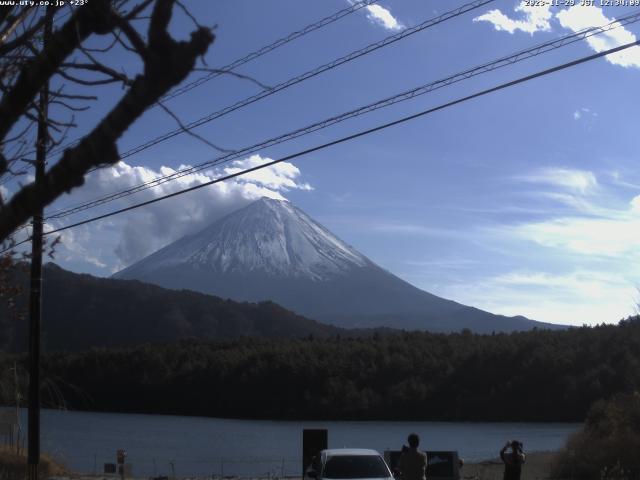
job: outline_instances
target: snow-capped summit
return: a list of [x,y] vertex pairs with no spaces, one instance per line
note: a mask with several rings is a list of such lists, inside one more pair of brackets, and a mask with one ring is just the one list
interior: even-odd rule
[[292,277],[316,280],[326,280],[338,275],[344,274],[353,268],[363,267],[370,263],[368,259],[346,244],[289,202],[264,197],[259,200],[219,220],[197,234],[187,236],[149,256],[119,273],[119,277],[139,276],[162,268],[183,265],[199,269],[207,269],[216,274],[240,274],[251,273],[279,277]]
[[307,317],[341,326],[379,326],[446,331],[468,328],[478,331],[519,330],[545,325],[520,317],[508,318],[486,312],[438,297],[415,287],[380,267],[341,240],[289,202],[263,198],[220,219],[198,233],[186,236],[114,275],[116,278],[141,280],[168,288],[193,290],[239,301],[259,301],[270,300]]

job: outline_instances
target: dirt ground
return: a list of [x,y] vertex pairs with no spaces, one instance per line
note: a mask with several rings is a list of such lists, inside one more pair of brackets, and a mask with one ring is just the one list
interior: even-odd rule
[[[475,463],[465,463],[460,472],[461,479],[472,480],[502,480],[504,468],[502,462],[497,458],[494,460],[488,460]],[[527,454],[526,462],[522,468],[521,480],[525,480],[546,479],[550,478],[550,469],[555,453],[553,452],[536,452]]]
[[[460,472],[461,480],[502,480],[504,467],[501,461],[497,459],[471,463],[465,463]],[[521,480],[527,480],[550,479],[550,468],[555,455],[555,452],[535,452],[533,453],[528,453],[525,465],[523,466]],[[108,477],[101,475],[95,476],[72,475],[68,476],[52,476],[51,480],[116,480],[120,477]],[[137,479],[138,480],[146,480],[150,477],[148,477]],[[285,480],[302,480],[298,479],[288,478]],[[226,478],[216,480],[230,480]],[[269,480],[278,480],[274,477]],[[252,479],[255,480],[266,480],[268,479]],[[128,478],[127,480],[137,480]]]

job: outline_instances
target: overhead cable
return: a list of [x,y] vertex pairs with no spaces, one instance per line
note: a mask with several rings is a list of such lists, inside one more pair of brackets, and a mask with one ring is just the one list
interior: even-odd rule
[[[477,98],[563,70],[636,46],[640,45],[640,39],[632,42],[546,69],[457,99],[399,119],[389,122],[310,148],[280,158],[260,165],[222,176],[212,180],[156,198],[90,218],[45,232],[44,235],[50,235],[117,215],[168,199],[215,184],[238,177],[284,162],[288,161],[340,144],[380,131]],[[0,252],[3,253],[29,240],[28,239]]]
[[[159,101],[169,100],[181,95],[219,76],[230,72],[237,68],[258,58],[289,43],[314,31],[333,23],[342,18],[361,9],[377,2],[379,0],[362,0],[353,4],[317,21],[310,24],[252,52],[197,79],[183,85],[165,94]],[[79,143],[81,138],[69,142],[52,150],[50,154],[54,155],[63,151],[66,149]]]
[[102,197],[94,200],[60,210],[47,216],[47,220],[65,217],[148,189],[219,164],[228,162],[259,151],[265,148],[289,141],[352,118],[399,103],[467,79],[477,75],[485,73],[531,58],[621,26],[640,21],[640,11],[639,11],[603,26],[590,28],[547,42],[535,46],[478,66],[463,71],[444,78],[343,113],[250,146],[245,147],[204,162],[194,166],[181,169],[175,172]]
[[138,146],[131,148],[120,155],[121,159],[127,158],[174,137],[210,122],[246,106],[254,103],[321,74],[399,41],[414,34],[437,25],[494,1],[496,0],[475,0],[438,16],[427,20],[415,26],[406,28],[397,33],[352,52],[278,84],[241,100],[189,123],[182,127],[167,132]]

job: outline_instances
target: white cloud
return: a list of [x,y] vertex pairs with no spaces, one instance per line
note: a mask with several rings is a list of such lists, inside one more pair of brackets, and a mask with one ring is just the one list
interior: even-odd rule
[[[53,260],[59,263],[73,261],[80,256],[83,261],[99,269],[105,269],[109,266],[101,260],[101,252],[95,248],[95,242],[92,242],[92,232],[90,228],[86,226],[82,226],[75,229],[64,230],[58,234],[54,234],[54,238],[60,236],[60,243],[54,247]],[[43,227],[45,232],[53,230],[55,226],[49,223],[45,223]],[[52,237],[46,237],[50,245],[53,242]]]
[[405,27],[391,13],[389,10],[377,4],[376,4],[366,6],[367,14],[367,18],[374,23],[388,30],[399,30]]
[[[577,32],[587,28],[601,26],[611,22],[614,20],[605,16],[601,8],[593,6],[575,6],[559,12],[555,15],[561,26],[570,30]],[[619,27],[587,38],[588,45],[596,52],[601,52],[617,46],[629,43],[636,41],[636,37],[633,33],[621,26]],[[624,67],[633,67],[640,68],[640,47],[635,46],[614,54],[608,55],[605,58],[612,64]]]
[[0,199],[1,197],[3,201],[6,201],[9,197],[10,193],[8,189],[2,185],[0,185]]
[[[83,228],[67,231],[63,234],[59,257],[61,262],[84,262],[98,268],[106,268],[105,274],[118,270],[187,234],[196,232],[219,218],[264,196],[284,200],[283,192],[293,189],[310,190],[311,186],[297,181],[301,173],[299,169],[290,163],[281,163],[256,172],[246,177],[242,176],[146,206],[122,215],[118,215]],[[80,203],[174,173],[176,169],[164,166],[156,170],[143,166],[133,166],[121,161],[113,167],[99,170],[88,176],[85,185],[66,198],[67,203]],[[105,210],[91,211],[91,215],[124,207],[208,182],[213,179],[249,167],[265,163],[271,160],[255,155],[247,159],[236,161],[230,167],[193,173],[118,200],[108,205]],[[52,220],[52,227],[59,227],[72,221]]]
[[615,185],[635,190],[640,190],[640,183],[629,181],[624,177],[627,177],[618,171],[613,171],[608,174]]
[[605,298],[606,284],[613,284],[617,287],[621,286],[618,277],[604,275],[600,272],[594,271],[578,271],[567,274],[559,275],[542,272],[512,272],[495,277],[492,281],[496,283],[511,286],[520,286],[531,288],[553,289],[556,291],[555,295],[577,294],[591,298]]
[[[583,196],[579,194],[566,193],[562,192],[535,192],[535,197],[548,199],[559,203],[571,208],[576,212],[585,215],[606,215],[607,211],[602,209],[600,206],[588,200]],[[558,210],[547,210],[547,213],[551,213]],[[540,213],[545,213],[544,211]]]
[[515,20],[510,18],[499,10],[495,9],[473,19],[474,22],[486,21],[492,24],[497,31],[506,31],[512,34],[519,30],[531,34],[541,31],[549,31],[551,27],[549,22],[552,16],[550,9],[550,5],[544,6],[533,6],[527,5],[523,0],[520,4],[515,7],[515,12],[520,12],[524,15],[524,19],[520,20]]
[[592,111],[589,108],[583,107],[573,112],[573,116],[574,120],[579,120],[582,118],[586,118],[584,119],[590,118],[591,120],[595,119],[598,115],[597,113]]
[[[525,18],[519,20],[511,18],[499,10],[495,9],[473,19],[474,22],[486,21],[492,24],[497,31],[506,31],[512,34],[519,30],[531,34],[541,31],[551,31],[550,21],[554,16],[551,11],[551,6],[527,6],[523,0],[519,5],[515,7],[515,11],[523,14]],[[554,15],[563,28],[576,32],[593,27],[600,27],[610,23],[614,20],[607,17],[601,8],[594,6],[575,5],[569,8],[561,10]],[[630,31],[618,24],[615,28],[586,38],[587,43],[594,51],[599,52],[636,41],[636,36]],[[640,68],[640,46],[635,46],[606,56],[607,61],[617,66]],[[577,120],[583,116],[581,111],[575,111],[573,117]]]
[[[523,192],[561,202],[574,210],[568,214],[566,209],[548,212],[543,218],[524,220],[519,223],[488,226],[473,232],[472,237],[482,236],[484,245],[497,245],[505,248],[501,258],[504,264],[495,266],[493,275],[459,276],[450,283],[440,285],[432,293],[496,313],[508,315],[523,315],[537,320],[578,325],[617,321],[634,313],[640,274],[640,193],[636,187],[633,196],[622,198],[608,188],[608,183],[601,184],[592,171],[565,168],[540,169],[516,179],[542,185],[541,191]],[[621,179],[619,172],[613,178]]]
[[[310,190],[313,188],[307,183],[301,184],[297,183],[296,178],[300,175],[300,171],[294,164],[283,162],[238,177],[238,181],[245,183],[257,183],[276,191],[292,189]],[[254,155],[246,159],[233,162],[232,167],[228,167],[224,169],[225,173],[230,174],[238,173],[243,170],[259,166],[272,161],[270,158],[263,158],[258,155]]]
[[626,276],[619,273],[605,273],[595,270],[578,270],[561,274],[546,272],[517,270],[483,279],[477,282],[461,283],[446,287],[437,293],[448,298],[495,313],[511,316],[523,315],[535,320],[572,325],[612,323],[635,313],[635,303],[637,296],[636,285],[629,275],[640,273],[637,269]]
[[593,172],[583,170],[552,167],[540,169],[528,175],[517,177],[517,179],[528,182],[544,184],[556,186],[583,195],[591,193],[598,188],[598,182],[596,177]]
[[540,222],[527,223],[513,227],[505,227],[505,232],[509,231],[515,235],[543,246],[581,255],[615,257],[631,261],[640,259],[640,202],[640,196],[636,196],[630,201],[627,209],[621,211],[609,210],[607,215],[589,218],[573,217],[563,217]]

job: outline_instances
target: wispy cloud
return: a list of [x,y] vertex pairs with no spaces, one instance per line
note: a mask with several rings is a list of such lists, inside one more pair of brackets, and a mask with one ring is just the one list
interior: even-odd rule
[[[92,232],[91,227],[84,226],[79,228],[66,230],[58,234],[60,239],[60,246],[56,247],[55,252],[54,259],[57,263],[61,261],[72,262],[80,258],[85,262],[99,269],[108,269],[109,265],[106,264],[102,258],[104,253],[100,248],[96,246],[95,238],[96,232]],[[56,226],[45,222],[43,227],[45,232],[53,230]]]
[[[605,216],[609,213],[597,204],[591,201],[584,196],[579,194],[562,192],[536,191],[538,192],[530,192],[530,196],[547,199],[560,204],[571,209],[577,214],[592,216]],[[562,210],[552,209],[543,211],[542,213],[552,214],[554,213],[559,214],[566,213],[566,208]]]
[[579,120],[583,118],[588,118],[592,119],[598,116],[599,115],[588,108],[584,107],[578,109],[573,112],[573,116],[574,120]]
[[540,169],[529,174],[517,177],[517,179],[526,182],[556,186],[566,190],[584,195],[594,192],[598,187],[598,182],[594,172],[576,169],[552,167]]
[[376,4],[366,6],[367,17],[371,22],[380,26],[388,30],[401,30],[405,26],[397,20],[388,9]]
[[567,252],[591,256],[595,255],[631,259],[640,259],[640,201],[640,196],[636,196],[629,203],[626,210],[617,210],[609,209],[608,216],[590,217],[562,217],[540,222],[525,223],[514,226],[502,227],[504,233],[509,233],[544,247],[559,249]]
[[[540,197],[565,205],[561,210],[549,210],[543,220],[525,216],[512,222],[487,225],[478,229],[484,243],[503,246],[506,252],[499,257],[504,263],[493,270],[493,274],[473,275],[472,270],[466,275],[451,275],[449,283],[438,284],[433,293],[497,313],[508,315],[520,314],[538,320],[579,325],[586,323],[614,322],[634,313],[640,274],[640,193],[637,188],[633,197],[625,196],[627,191],[614,189],[616,184],[610,176],[585,170],[555,167],[535,170],[515,179],[535,185],[535,190],[523,190],[525,195]],[[424,264],[425,271],[432,271],[431,266]],[[621,181],[619,172],[615,178]]]
[[[577,5],[564,10],[559,11],[556,16],[561,26],[575,32],[588,28],[600,26],[609,23],[614,20],[604,15],[602,9],[594,6],[579,6]],[[601,52],[618,46],[636,41],[636,37],[633,33],[621,26],[600,34],[591,36],[586,39],[588,44],[594,51]],[[640,68],[640,47],[636,46],[605,57],[612,64],[624,67],[633,67]]]
[[508,16],[498,9],[491,10],[484,14],[473,19],[474,22],[480,22],[485,21],[491,23],[497,31],[506,31],[512,34],[519,30],[531,34],[541,31],[549,31],[551,28],[549,20],[553,17],[549,5],[545,6],[531,6],[526,4],[528,3],[523,1],[515,7],[515,11],[522,14],[523,19],[513,19]]
[[[562,203],[572,208],[573,212],[560,214],[543,221],[533,221],[512,225],[504,225],[497,227],[496,235],[511,235],[525,241],[533,242],[539,246],[573,254],[619,258],[640,258],[640,212],[640,194],[624,202],[617,196],[612,203],[611,189],[600,185],[595,174],[591,171],[563,168],[544,168],[516,178],[519,180],[559,188],[561,191],[541,191],[534,194]],[[620,175],[613,175],[615,181]]]
[[626,282],[621,282],[619,277],[604,274],[598,271],[579,271],[581,270],[565,274],[553,274],[545,272],[518,271],[512,272],[494,277],[491,281],[497,284],[509,286],[521,286],[529,288],[537,288],[545,290],[553,289],[556,293],[553,295],[574,295],[587,296],[593,298],[603,298],[606,292],[613,286],[617,287],[624,286]]
[[556,273],[525,270],[517,270],[476,281],[447,285],[437,293],[465,304],[469,304],[492,312],[511,316],[516,315],[523,315],[536,320],[573,325],[594,324],[605,322],[615,322],[635,313],[637,293],[633,280],[623,275],[583,269],[560,274]]
[[640,190],[640,183],[635,183],[632,181],[627,180],[625,176],[621,172],[616,170],[609,173],[609,175],[613,183],[618,186],[624,187],[629,189]]

